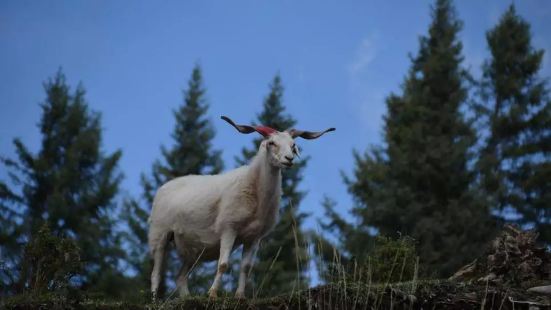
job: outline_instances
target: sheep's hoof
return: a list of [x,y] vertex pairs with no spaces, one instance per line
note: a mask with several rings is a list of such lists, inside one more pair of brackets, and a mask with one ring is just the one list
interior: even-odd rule
[[180,298],[183,299],[184,299],[190,296],[190,294],[189,290],[181,290],[179,293]]
[[218,297],[217,294],[216,290],[210,289],[209,288],[208,294],[210,298],[214,298],[213,299]]
[[237,299],[243,300],[246,299],[245,294],[241,292],[236,292],[235,297]]

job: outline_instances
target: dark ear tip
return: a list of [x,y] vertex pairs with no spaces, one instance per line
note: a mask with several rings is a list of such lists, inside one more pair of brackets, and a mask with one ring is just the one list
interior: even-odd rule
[[222,114],[221,119],[227,122],[232,125],[234,125],[234,122],[228,117],[223,115]]

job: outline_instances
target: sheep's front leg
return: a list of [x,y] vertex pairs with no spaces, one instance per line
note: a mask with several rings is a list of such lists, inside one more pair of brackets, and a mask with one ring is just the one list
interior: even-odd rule
[[258,240],[257,240],[249,244],[244,244],[243,247],[242,259],[240,268],[240,272],[238,286],[235,296],[237,298],[245,298],[245,288],[246,284],[247,276],[250,271],[255,252],[258,247]]
[[213,283],[209,291],[209,297],[217,297],[217,292],[219,288],[221,282],[221,278],[223,274],[228,268],[228,262],[229,258],[236,236],[235,232],[230,230],[223,233],[221,238],[220,247],[220,254],[218,262],[218,267],[216,275]]

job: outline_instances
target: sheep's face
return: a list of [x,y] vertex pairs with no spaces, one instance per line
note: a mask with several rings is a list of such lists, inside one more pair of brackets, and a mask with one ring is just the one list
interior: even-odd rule
[[274,132],[267,137],[262,143],[261,147],[265,147],[267,151],[267,154],[272,165],[281,168],[288,168],[293,166],[293,161],[295,157],[299,155],[297,147],[294,140],[291,135],[287,132]]
[[335,130],[335,128],[329,128],[323,131],[318,132],[293,129],[289,129],[283,132],[277,130],[267,126],[261,126],[239,125],[225,115],[220,117],[227,122],[241,133],[248,134],[256,131],[264,137],[264,139],[261,144],[260,151],[262,151],[265,147],[270,164],[273,166],[281,168],[287,168],[292,166],[295,155],[298,156],[299,152],[298,148],[295,144],[294,139],[297,137],[310,140],[318,138],[324,134]]

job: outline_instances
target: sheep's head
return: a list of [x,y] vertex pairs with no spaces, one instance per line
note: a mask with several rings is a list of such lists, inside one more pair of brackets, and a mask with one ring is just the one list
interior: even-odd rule
[[292,167],[294,158],[299,155],[299,150],[294,140],[298,137],[306,139],[315,139],[323,135],[324,133],[335,130],[335,128],[330,128],[324,131],[318,132],[314,132],[291,129],[284,131],[279,131],[266,126],[260,126],[238,125],[234,123],[231,119],[225,116],[220,117],[229,123],[241,133],[248,134],[254,132],[260,133],[264,138],[260,147],[266,149],[270,157],[270,161],[272,165],[282,168]]

